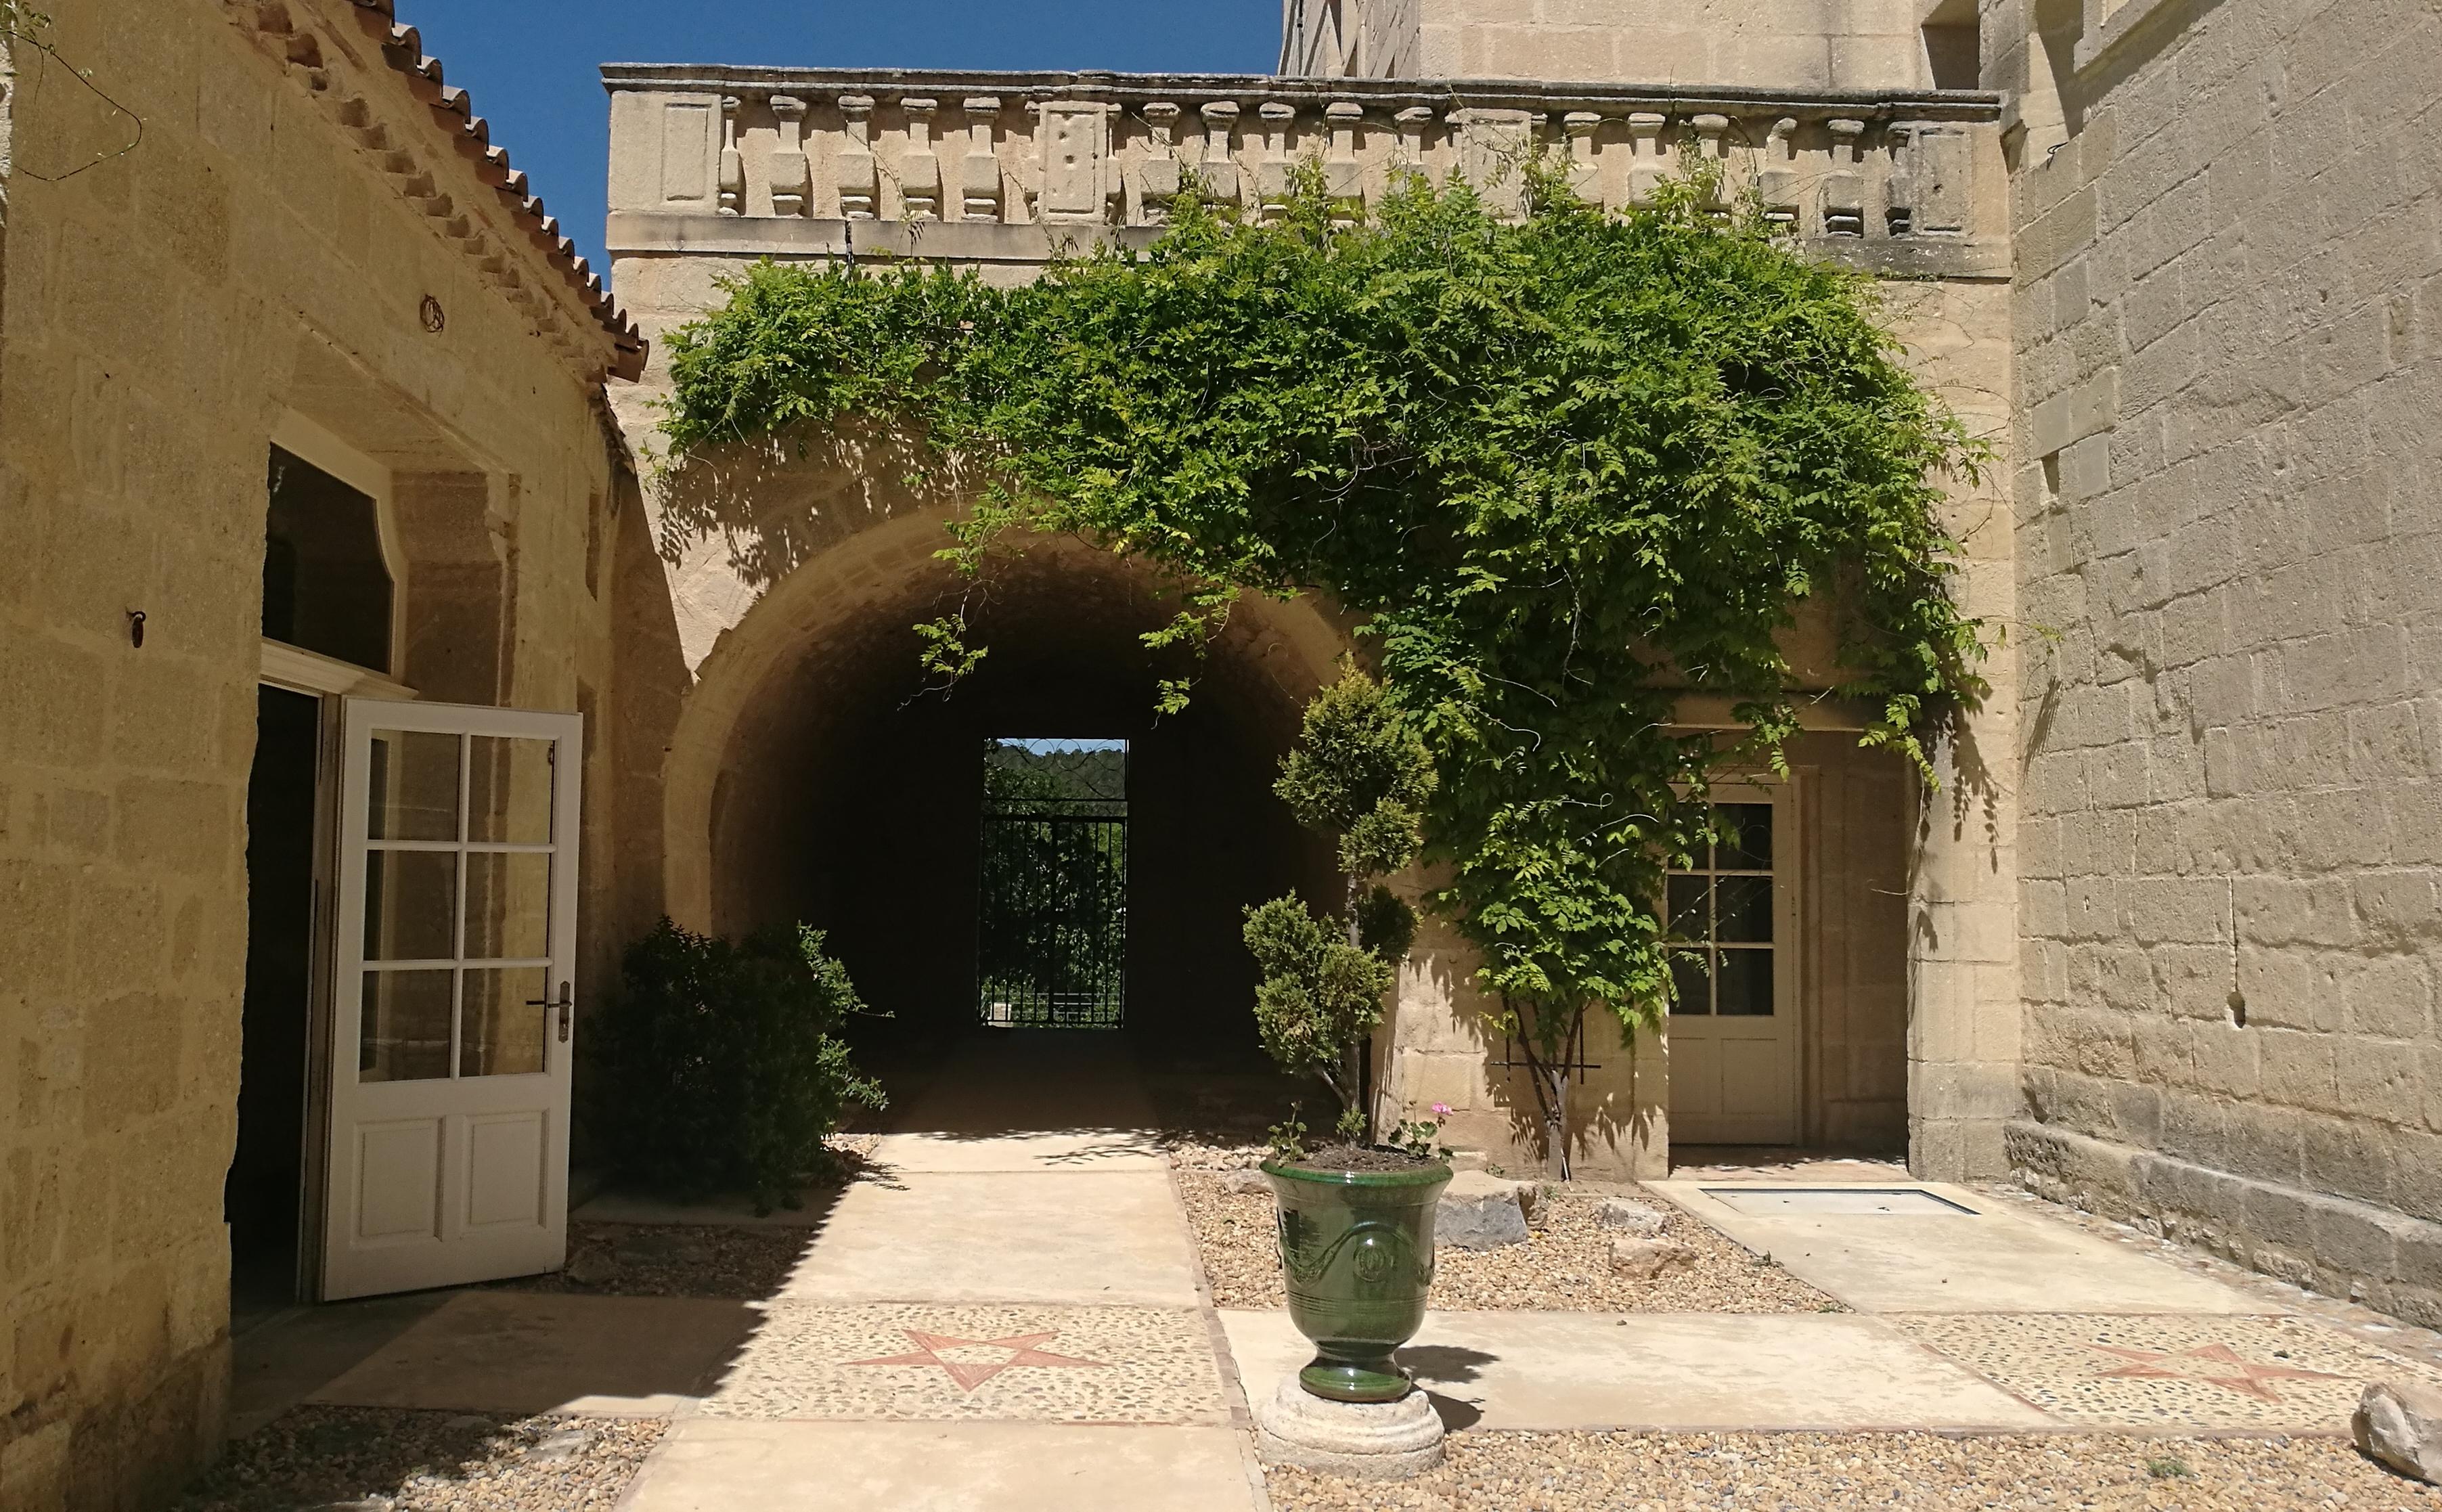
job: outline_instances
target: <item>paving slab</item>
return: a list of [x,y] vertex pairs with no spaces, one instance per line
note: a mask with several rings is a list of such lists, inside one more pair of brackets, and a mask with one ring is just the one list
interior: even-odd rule
[[831,1303],[920,1301],[1194,1306],[1198,1300],[1187,1229],[1166,1174],[1154,1170],[1108,1169],[1027,1173],[911,1172],[849,1187],[778,1296],[790,1300]]
[[709,1416],[811,1419],[1037,1420],[1090,1423],[1228,1424],[1231,1417],[1207,1320],[1197,1309],[910,1303],[843,1305],[775,1302],[760,1305],[765,1321],[700,1411]]
[[[1399,1358],[1432,1394],[1450,1427],[1521,1430],[2035,1430],[2050,1426],[2042,1412],[1872,1319],[1842,1314],[1639,1314],[1435,1311]],[[1313,1354],[1283,1311],[1223,1311],[1222,1321],[1249,1401],[1261,1401]]]
[[[1847,1211],[1799,1211],[1774,1198],[1795,1183],[1673,1180],[1645,1182],[1649,1190],[1862,1313],[2160,1313],[2264,1314],[2283,1311],[2279,1305],[2040,1216],[2013,1211],[1981,1194],[1942,1183],[1886,1183],[1884,1191],[1920,1193],[1941,1203],[1939,1211],[1860,1211],[1855,1186],[1839,1188]],[[1710,1193],[1749,1194],[1737,1205]]]
[[490,1291],[461,1292],[306,1399],[318,1404],[428,1409],[527,1414],[555,1412],[617,1416],[666,1415],[710,1394],[762,1316],[741,1301]]
[[696,1417],[674,1424],[620,1504],[624,1512],[735,1512],[750,1508],[821,1508],[825,1512],[1070,1512],[1089,1508],[1157,1509],[1161,1512],[1264,1512],[1258,1475],[1236,1430],[1218,1427],[1112,1427],[1016,1423],[757,1422]]
[[879,1139],[867,1160],[884,1175],[922,1173],[1006,1173],[1127,1170],[1160,1171],[1166,1168],[1165,1153],[1150,1132],[1143,1129],[1092,1129],[980,1136],[936,1132],[888,1134]]
[[2153,1431],[2345,1432],[2365,1384],[2381,1379],[2442,1382],[2442,1370],[2371,1349],[2323,1321],[2300,1318],[2202,1314],[2157,1315],[1981,1314],[1952,1317],[1921,1314],[1891,1317],[1891,1327],[1969,1367],[2067,1424]]
[[232,1340],[228,1436],[235,1440],[254,1431],[387,1346],[448,1302],[453,1293],[431,1291],[351,1301],[296,1308]]

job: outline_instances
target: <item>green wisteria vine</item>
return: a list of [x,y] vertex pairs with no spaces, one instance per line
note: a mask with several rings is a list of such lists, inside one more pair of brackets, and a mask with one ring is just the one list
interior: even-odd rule
[[[1804,256],[1753,212],[1722,208],[1719,177],[1685,181],[1624,215],[1589,206],[1528,163],[1526,216],[1505,224],[1467,186],[1406,181],[1353,225],[1314,171],[1274,225],[1188,202],[1151,248],[1062,259],[1022,288],[921,266],[757,265],[733,283],[723,308],[672,336],[671,460],[852,418],[920,437],[974,499],[949,550],[973,568],[1011,528],[1072,532],[1159,566],[1186,585],[1180,617],[1153,639],[1191,654],[1241,592],[1322,594],[1355,617],[1392,698],[1431,751],[1435,777],[1422,818],[1438,906],[1481,954],[1480,981],[1530,1059],[1558,1159],[1566,1048],[1590,1008],[1636,1026],[1667,1011],[1668,954],[1653,906],[1667,862],[1702,837],[1706,780],[1726,766],[1773,766],[1799,725],[1785,635],[1810,602],[1839,628],[1836,691],[1870,709],[1864,738],[1920,763],[1951,710],[1981,695],[1982,628],[1950,593],[1957,549],[1937,515],[1944,477],[1973,476],[1978,451],[1954,416],[1910,379],[1865,278]],[[1731,697],[1740,729],[1712,735],[1673,726],[1674,704],[1689,688]],[[936,666],[973,665],[956,620],[929,628]]]

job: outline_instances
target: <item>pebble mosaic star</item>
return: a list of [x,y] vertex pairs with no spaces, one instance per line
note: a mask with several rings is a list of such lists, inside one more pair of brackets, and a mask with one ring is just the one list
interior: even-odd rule
[[[914,1329],[901,1330],[918,1348],[907,1354],[846,1362],[852,1365],[880,1366],[939,1366],[965,1391],[970,1393],[1007,1369],[1029,1367],[1068,1367],[1105,1368],[1111,1363],[1062,1356],[1036,1347],[1058,1338],[1058,1330],[981,1340],[937,1335]],[[944,1351],[1007,1350],[1010,1357],[997,1360],[945,1357]]]
[[2246,1359],[2226,1344],[2213,1343],[2179,1351],[2160,1351],[2096,1343],[2089,1347],[2132,1362],[2116,1368],[2097,1372],[2098,1376],[2158,1380],[2185,1380],[2213,1384],[2274,1404],[2283,1400],[2269,1382],[2280,1379],[2344,1379],[2328,1372],[2257,1363]]

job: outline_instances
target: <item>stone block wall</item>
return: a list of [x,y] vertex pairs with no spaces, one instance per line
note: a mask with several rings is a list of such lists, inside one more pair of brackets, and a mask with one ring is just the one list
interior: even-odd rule
[[1930,84],[1917,0],[1302,0],[1293,14],[1285,71],[1330,75],[1741,85],[1788,90],[1915,88]]
[[1788,753],[1795,786],[1800,920],[1801,1134],[1810,1146],[1890,1153],[1904,1148],[1907,1126],[1908,860],[1917,784],[1899,757],[1859,750],[1850,733],[1823,732],[1803,736]]
[[[254,738],[268,435],[284,409],[301,411],[409,479],[477,479],[426,491],[420,521],[467,543],[488,565],[497,622],[464,644],[423,643],[511,703],[574,709],[582,679],[608,687],[607,600],[589,588],[590,499],[612,499],[612,462],[592,392],[610,351],[574,302],[560,318],[573,346],[557,349],[332,117],[333,101],[352,98],[429,160],[460,213],[485,227],[489,196],[345,0],[226,5],[210,0],[108,1],[56,9],[56,59],[19,56],[0,319],[0,1504],[17,1512],[160,1505],[219,1447],[228,1382],[228,1244],[221,1199],[234,1135],[246,928],[245,801]],[[144,122],[141,142],[120,155],[129,121],[64,79],[62,59]],[[535,288],[560,275],[495,228],[496,246]],[[403,590],[410,605],[446,599],[410,553]],[[418,319],[428,294],[446,314],[438,333]],[[592,343],[592,377],[569,359]]]
[[2442,1323],[2442,1027],[2433,1000],[2442,947],[2442,166],[2431,140],[2442,94],[2442,12],[2422,0],[2132,0],[2116,8],[1987,5],[1987,64],[2054,87],[2053,109],[2031,87],[2015,180],[2020,464],[2014,481],[2023,637],[2025,1109],[2011,1130],[2012,1158],[2039,1191],[2148,1221],[2266,1270]]

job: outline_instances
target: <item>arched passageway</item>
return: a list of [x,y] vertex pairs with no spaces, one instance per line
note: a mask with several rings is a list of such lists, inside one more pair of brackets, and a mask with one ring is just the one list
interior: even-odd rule
[[[821,927],[880,1019],[858,1027],[865,1047],[880,1057],[926,1056],[979,1028],[977,936],[987,740],[1054,738],[1125,742],[1124,1033],[1132,1050],[1163,1064],[1222,1066],[1254,1060],[1253,970],[1238,937],[1245,905],[1296,887],[1326,900],[1332,889],[1329,848],[1297,828],[1269,788],[1304,701],[1330,672],[1346,640],[1318,609],[1303,603],[1245,602],[1199,665],[1183,650],[1150,651],[1141,641],[1175,606],[1141,570],[1065,537],[1031,541],[970,586],[929,555],[941,541],[939,516],[926,512],[884,520],[802,563],[768,590],[706,660],[669,760],[669,892],[674,912],[726,934],[794,919]],[[952,690],[926,687],[916,627],[963,598],[983,663]],[[1188,710],[1156,718],[1157,682],[1194,669],[1199,682]]]

